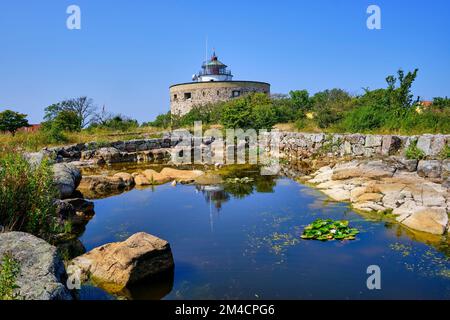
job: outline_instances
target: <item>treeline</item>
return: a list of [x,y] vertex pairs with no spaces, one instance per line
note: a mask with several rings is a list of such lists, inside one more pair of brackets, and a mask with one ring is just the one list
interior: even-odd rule
[[348,132],[352,133],[393,132],[408,134],[421,133],[450,133],[450,98],[434,98],[431,105],[423,105],[418,97],[414,97],[411,91],[411,87],[417,76],[418,70],[406,73],[399,69],[397,76],[388,76],[386,80],[387,84],[386,88],[373,90],[365,89],[365,94],[354,96],[341,89],[330,89],[311,95],[305,90],[292,91],[287,95],[275,95],[271,97],[264,94],[254,94],[235,99],[231,101],[203,106],[196,106],[188,113],[181,117],[172,115],[168,113],[157,116],[155,120],[146,125],[164,128],[190,127],[194,121],[201,121],[205,124],[220,124],[227,128],[239,128],[272,129],[276,123],[293,123],[298,130],[312,131]]

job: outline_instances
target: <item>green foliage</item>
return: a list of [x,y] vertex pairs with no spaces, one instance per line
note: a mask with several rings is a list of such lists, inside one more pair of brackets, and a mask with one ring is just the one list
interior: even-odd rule
[[321,219],[317,219],[311,224],[305,227],[304,231],[301,238],[311,240],[311,239],[323,241],[336,240],[354,240],[356,235],[360,232],[355,228],[349,228],[349,221],[334,221],[330,219],[325,220]]
[[296,128],[307,131],[317,131],[359,133],[395,133],[410,134],[433,133],[450,133],[450,98],[434,98],[432,106],[421,106],[412,93],[411,88],[418,74],[418,69],[406,73],[402,70],[386,78],[387,87],[374,90],[365,89],[365,93],[359,96],[352,96],[344,90],[337,88],[318,92],[312,96],[305,90],[298,90],[292,91],[287,95],[275,95],[271,97],[261,93],[254,93],[226,102],[204,106],[196,106],[187,114],[181,117],[172,117],[168,114],[159,116],[154,122],[154,126],[167,127],[170,120],[175,127],[188,127],[193,125],[194,121],[201,121],[205,124],[222,124],[225,128],[260,129],[269,129],[278,123],[295,123]]
[[342,118],[344,111],[348,109],[352,101],[352,97],[348,93],[343,90],[339,89],[332,89],[316,93],[312,99],[313,110],[316,115],[317,124],[319,128],[324,129],[329,127],[336,123]]
[[29,126],[28,120],[26,119],[27,115],[19,113],[10,110],[6,110],[2,112],[0,112],[0,131],[10,131],[14,136],[16,132],[19,128]]
[[252,109],[248,99],[244,97],[229,102],[224,105],[222,112],[221,120],[221,124],[226,128],[239,128],[244,129],[253,128]]
[[[81,119],[76,112],[69,110],[61,110],[53,119],[46,121],[43,125],[43,129],[50,132],[53,131],[60,131],[79,132],[81,129]],[[51,134],[54,135],[54,133]]]
[[57,191],[53,181],[53,172],[51,167],[47,160],[43,160],[40,164],[32,165],[19,154],[9,154],[0,160],[0,225],[2,225],[8,230],[28,232],[45,239],[49,239],[54,231],[56,223],[55,212],[54,199],[57,195]]
[[4,254],[0,263],[0,300],[16,300],[20,299],[20,295],[17,291],[20,287],[16,284],[17,278],[20,273],[21,268],[19,262],[13,258],[13,256],[9,253]]
[[160,128],[169,128],[171,125],[171,113],[170,111],[167,113],[158,115],[155,120],[147,123],[144,123],[143,126],[148,126]]
[[439,155],[441,159],[449,159],[450,157],[450,147],[449,145],[445,145],[443,149],[442,150]]
[[256,105],[252,108],[253,118],[253,128],[258,129],[264,129],[271,130],[274,125],[278,122],[277,119],[276,114],[271,104],[267,104],[265,105]]
[[95,124],[90,127],[91,129],[94,128],[103,128],[116,131],[127,131],[138,128],[139,126],[137,120],[127,118],[127,117],[121,115],[117,115],[107,120],[102,124]]
[[93,103],[93,100],[86,97],[80,97],[76,98],[67,100],[48,106],[45,110],[45,114],[44,118],[47,122],[52,121],[57,118],[60,113],[64,111],[69,111],[74,112],[77,116],[80,122],[80,127],[84,128],[90,124],[95,116],[96,108]]
[[417,141],[413,141],[408,147],[405,152],[406,159],[421,160],[425,158],[425,154],[422,150],[417,147]]

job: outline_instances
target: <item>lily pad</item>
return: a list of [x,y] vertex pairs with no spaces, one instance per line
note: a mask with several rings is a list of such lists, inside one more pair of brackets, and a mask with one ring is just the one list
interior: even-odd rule
[[352,240],[356,239],[356,235],[359,234],[359,230],[355,228],[349,228],[349,221],[343,220],[339,220],[335,221],[330,219],[317,219],[312,223],[304,228],[303,234],[301,236],[302,239],[309,240],[330,241],[328,240]]

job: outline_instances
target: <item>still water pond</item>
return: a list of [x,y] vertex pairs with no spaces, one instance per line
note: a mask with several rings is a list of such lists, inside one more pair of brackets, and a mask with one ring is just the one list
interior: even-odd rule
[[[350,210],[347,204],[331,202],[320,192],[284,177],[264,177],[257,175],[257,171],[248,169],[237,171],[237,177],[250,176],[255,178],[255,182],[221,187],[202,187],[191,185],[166,185],[132,191],[104,199],[95,200],[96,215],[88,225],[81,239],[87,250],[109,242],[124,240],[134,233],[144,231],[162,238],[170,242],[175,262],[175,269],[159,278],[130,289],[126,297],[137,299],[389,299],[393,298],[410,299],[450,299],[450,276],[449,243],[445,237],[430,237],[411,233],[396,224],[370,217],[364,217]],[[305,241],[300,239],[303,228],[317,218],[345,219],[361,231],[356,241],[336,242]],[[366,283],[368,277],[367,268],[371,265],[378,265],[381,269],[381,290],[368,290]],[[89,298],[102,298],[94,293]]]

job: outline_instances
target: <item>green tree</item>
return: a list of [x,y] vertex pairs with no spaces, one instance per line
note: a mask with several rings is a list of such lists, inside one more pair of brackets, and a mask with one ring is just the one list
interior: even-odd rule
[[266,105],[268,104],[264,105],[255,105],[252,110],[253,116],[252,115],[253,121],[253,127],[256,129],[264,129],[271,130],[273,126],[277,123],[277,117],[272,105]]
[[67,100],[48,106],[45,110],[45,114],[44,118],[48,121],[50,121],[57,117],[58,114],[62,111],[71,111],[75,112],[80,119],[81,124],[81,128],[84,128],[90,124],[94,120],[97,108],[94,104],[92,99],[85,97],[80,97],[68,100]]
[[70,132],[80,131],[82,127],[80,118],[76,112],[69,110],[63,110],[51,121],[51,125],[56,129],[64,131],[72,131]]
[[221,121],[222,125],[226,128],[238,128],[245,129],[252,128],[253,123],[252,118],[252,108],[248,102],[248,99],[242,98],[238,98],[240,99],[233,100],[225,104],[222,111]]
[[26,119],[27,115],[25,114],[18,113],[10,110],[6,110],[2,112],[0,112],[0,131],[9,131],[14,136],[18,129],[20,128],[29,126],[28,120]]
[[291,100],[296,110],[296,112],[301,112],[301,114],[303,114],[311,109],[312,105],[312,102],[309,96],[309,94],[307,90],[294,90],[296,91],[291,91],[289,94]]
[[335,124],[341,119],[345,111],[351,108],[352,97],[345,91],[341,89],[332,89],[316,93],[312,99],[312,109],[316,115],[316,120],[319,127],[323,129]]

